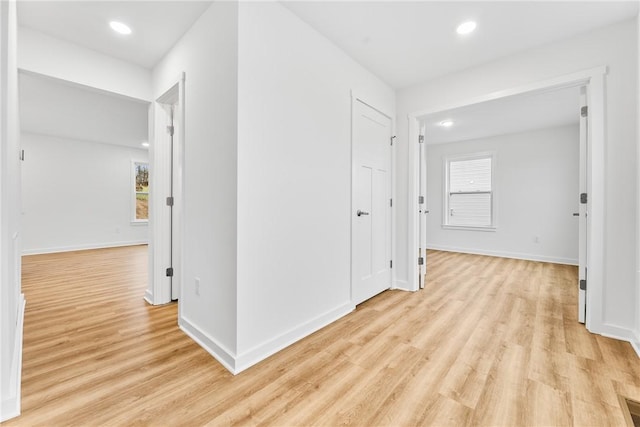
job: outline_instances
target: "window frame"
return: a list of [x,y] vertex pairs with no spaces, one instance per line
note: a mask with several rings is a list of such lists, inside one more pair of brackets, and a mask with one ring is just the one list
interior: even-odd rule
[[148,160],[139,160],[131,159],[131,177],[130,181],[131,203],[131,225],[147,225],[150,219],[141,219],[137,218],[137,194],[146,194],[149,199],[149,191],[145,192],[140,192],[136,191],[136,169],[137,165],[146,165],[148,170],[150,169],[150,165]]
[[[497,228],[496,197],[495,179],[496,173],[496,153],[491,150],[486,152],[479,152],[464,154],[451,155],[443,157],[443,198],[442,229],[479,231],[484,231],[495,232]],[[482,226],[478,225],[461,225],[449,223],[449,210],[451,192],[450,191],[450,166],[451,162],[476,160],[491,158],[491,189],[490,193],[491,197],[490,207],[491,211],[491,224]]]

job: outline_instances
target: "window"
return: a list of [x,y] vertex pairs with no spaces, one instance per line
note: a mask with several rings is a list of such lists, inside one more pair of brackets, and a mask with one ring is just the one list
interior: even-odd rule
[[134,206],[133,219],[134,222],[147,222],[149,217],[148,212],[149,186],[149,167],[148,163],[140,162],[133,162],[133,191],[134,199],[133,208]]
[[495,224],[493,203],[494,199],[492,179],[494,163],[493,153],[487,154],[477,154],[465,156],[450,157],[445,160],[445,198],[444,202],[445,210],[444,215],[445,221],[444,226],[463,228],[494,229]]

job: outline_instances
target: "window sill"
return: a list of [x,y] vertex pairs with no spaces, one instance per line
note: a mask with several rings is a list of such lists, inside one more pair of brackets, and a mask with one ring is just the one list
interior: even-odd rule
[[451,225],[443,224],[441,229],[455,230],[478,231],[490,232],[494,232],[498,230],[496,226],[473,226],[455,225]]
[[129,223],[133,226],[147,226],[148,224],[148,220],[133,220]]

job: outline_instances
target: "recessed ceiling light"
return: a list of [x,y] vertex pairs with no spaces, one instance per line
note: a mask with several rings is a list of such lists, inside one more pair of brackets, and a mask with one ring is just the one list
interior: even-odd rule
[[144,147],[149,147],[149,142],[143,142],[140,144]]
[[475,30],[477,26],[476,22],[472,21],[467,21],[462,23],[457,27],[456,32],[461,35],[465,35],[470,33],[474,31]]
[[439,123],[440,126],[445,127],[450,127],[455,123],[451,120],[444,120]]
[[130,27],[123,23],[118,21],[111,21],[109,24],[112,29],[116,32],[120,34],[127,35],[131,34],[132,31]]

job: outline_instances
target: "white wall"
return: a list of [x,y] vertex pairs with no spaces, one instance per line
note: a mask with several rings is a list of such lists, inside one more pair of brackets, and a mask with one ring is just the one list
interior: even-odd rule
[[147,69],[72,43],[67,42],[25,27],[19,27],[19,48],[18,65],[20,69],[64,80],[126,96],[147,101],[151,100],[151,72]]
[[[635,255],[636,203],[631,194],[636,194],[636,183],[631,177],[636,177],[636,124],[629,117],[636,117],[637,76],[637,20],[633,19],[563,41],[533,49],[480,66],[398,91],[398,116],[402,118],[418,110],[436,109],[445,104],[453,104],[490,93],[519,86],[594,67],[606,65],[609,71],[605,78],[606,162],[606,232],[603,324],[621,331],[631,331],[635,322],[636,303],[629,296],[635,294],[635,281],[636,259]],[[397,158],[399,171],[406,170],[408,161],[407,150],[408,126],[398,126],[399,143]],[[399,174],[397,179],[398,199],[398,218],[406,217],[407,202],[406,198],[407,174]],[[398,253],[406,260],[407,233],[406,223],[398,222]],[[407,264],[399,262],[400,267]]]
[[[186,73],[185,91],[184,206],[184,272],[185,282],[180,301],[180,325],[231,369],[236,347],[236,313],[237,169],[237,58],[238,4],[231,2],[214,2],[153,71],[153,93],[155,99],[167,91],[177,80],[181,71]],[[201,279],[200,295],[195,295],[194,277]]]
[[17,416],[20,412],[22,341],[22,326],[24,311],[24,297],[21,292],[21,271],[20,252],[21,248],[20,221],[20,170],[19,151],[20,147],[19,132],[17,62],[17,22],[15,1],[1,1],[0,6],[0,235],[0,397],[0,421]]
[[[579,125],[573,125],[452,143],[427,146],[427,207],[430,211],[427,221],[427,248],[572,264],[578,265],[578,219],[571,214],[578,211]],[[496,231],[478,231],[443,229],[444,160],[447,156],[476,153],[491,152],[495,153],[494,166],[494,188],[496,224]]]
[[22,145],[26,153],[22,169],[22,210],[23,254],[43,253],[147,243],[147,223],[132,224],[133,213],[132,198],[132,161],[148,161],[148,150],[131,148],[115,145],[27,133],[22,133]]
[[[636,279],[636,316],[635,335],[633,343],[636,352],[640,357],[640,166],[637,167],[636,214],[636,256],[637,262],[636,266],[637,270]],[[636,53],[638,62],[637,65],[637,108],[635,117],[637,128],[636,164],[640,165],[640,13],[636,19],[637,33],[637,40]]]
[[[176,80],[181,70],[186,72],[184,202],[185,206],[184,269],[180,322],[182,328],[234,372],[238,372],[351,310],[350,299],[350,122],[351,88],[380,108],[393,112],[394,92],[279,4],[222,3],[214,3],[153,72],[154,97],[163,94]],[[193,283],[200,278],[199,296]]]
[[238,144],[238,370],[244,368],[352,310],[350,298],[351,90],[375,107],[393,115],[395,108],[395,92],[279,3],[240,3]]

